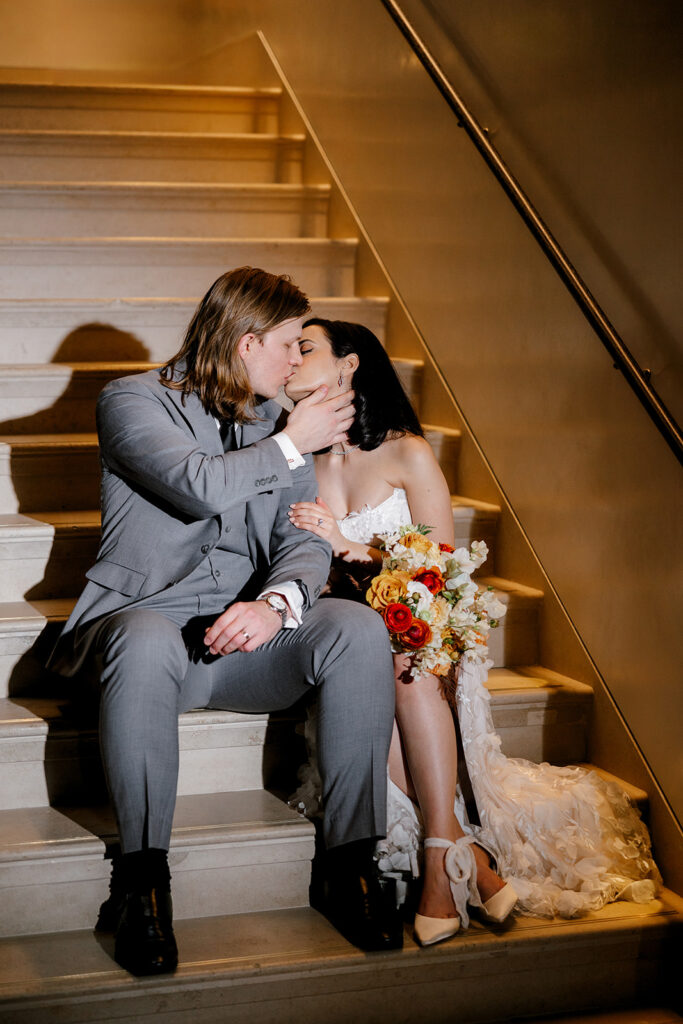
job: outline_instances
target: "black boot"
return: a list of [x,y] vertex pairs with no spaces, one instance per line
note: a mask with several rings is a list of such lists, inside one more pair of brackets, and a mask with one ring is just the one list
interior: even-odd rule
[[122,967],[137,975],[161,974],[175,970],[178,960],[178,953],[172,926],[172,905],[169,873],[166,851],[151,849],[122,856],[114,866],[110,898],[101,906],[97,928],[104,931],[108,925],[115,933],[115,959]]
[[351,943],[366,951],[400,949],[403,945],[403,924],[396,905],[395,883],[393,879],[382,879],[373,856],[375,840],[362,840],[331,849],[326,856],[326,881],[324,902],[318,907]]

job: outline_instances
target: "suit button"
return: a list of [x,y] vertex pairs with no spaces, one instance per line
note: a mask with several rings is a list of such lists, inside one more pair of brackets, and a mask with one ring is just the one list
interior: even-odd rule
[[229,525],[225,527],[224,532],[226,534],[228,534],[231,530],[231,525],[230,527]]
[[210,551],[210,547],[208,544],[204,544],[201,548],[201,552],[204,554],[208,553],[209,549]]

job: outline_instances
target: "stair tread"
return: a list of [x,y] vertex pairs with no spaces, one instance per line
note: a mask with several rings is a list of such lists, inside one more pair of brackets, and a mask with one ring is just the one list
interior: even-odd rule
[[214,132],[123,130],[117,129],[60,129],[40,128],[36,129],[16,128],[0,128],[0,143],[5,139],[51,140],[55,139],[76,140],[97,140],[101,139],[166,141],[183,140],[195,142],[207,141],[216,142],[226,141],[235,142],[274,142],[303,143],[306,137],[304,133],[242,132]]
[[[56,298],[20,298],[0,297],[0,313],[26,310],[31,308],[50,312],[54,309],[63,310],[80,309],[97,310],[129,308],[136,310],[148,306],[154,309],[163,308],[175,308],[181,306],[196,306],[201,297],[197,296],[179,297],[175,296],[163,297],[128,297],[122,296],[115,298],[64,297]],[[362,307],[370,305],[386,307],[390,299],[384,296],[356,296],[340,297],[318,296],[308,298],[312,305],[335,304],[343,303],[352,306]]]
[[[53,735],[56,730],[61,737],[66,733],[75,733],[83,731],[97,731],[97,722],[85,722],[77,717],[77,709],[72,708],[65,697],[51,697],[44,696],[33,698],[0,698],[0,739],[13,736]],[[271,717],[268,713],[245,713],[216,709],[199,709],[183,713],[179,717],[179,728],[193,729],[200,726],[233,723],[252,723],[267,720]]]
[[0,94],[5,90],[10,91],[59,92],[66,97],[68,93],[81,92],[93,94],[100,92],[107,94],[143,94],[180,97],[184,96],[219,97],[282,97],[282,88],[278,86],[241,86],[186,84],[106,82],[89,83],[83,82],[63,83],[53,82],[1,81],[0,86]]
[[[543,703],[549,700],[592,700],[593,691],[589,686],[572,679],[558,676],[540,666],[518,669],[501,668],[490,670],[487,686],[494,705],[503,704],[507,707]],[[94,724],[79,722],[64,695],[44,696],[36,697],[0,698],[0,739],[16,736],[42,736],[57,729],[62,736],[65,731],[76,732],[86,729],[93,732]],[[247,723],[270,718],[268,714],[254,714],[212,709],[195,709],[179,716],[180,729],[237,722]]]
[[[242,790],[234,792],[201,794],[177,797],[170,851],[188,846],[284,838],[283,829],[290,837],[308,836],[313,833],[311,824],[274,795],[264,790]],[[115,839],[117,832],[112,809],[108,806],[52,807],[48,806],[0,810],[0,863],[104,853],[103,841]]]
[[91,192],[123,192],[127,194],[149,193],[164,194],[225,196],[244,194],[248,195],[301,196],[321,196],[326,197],[330,194],[331,186],[327,184],[317,184],[240,182],[162,181],[123,181],[119,180],[105,181],[58,181],[7,180],[0,182],[0,192],[33,191],[57,192],[61,194],[66,191]]
[[[57,619],[63,616],[68,616],[76,598],[37,599],[29,602],[25,601],[4,602],[0,604],[0,631],[8,628],[7,624],[14,621],[43,623],[46,619]],[[477,578],[477,582],[483,586],[492,585],[500,600],[507,605],[524,605],[542,600],[543,592],[516,582],[491,576]],[[0,443],[4,440],[0,436]]]
[[492,587],[501,601],[506,604],[543,600],[543,591],[526,585],[519,582],[492,575],[476,577],[476,582],[482,587]]
[[[369,956],[350,945],[322,915],[308,907],[177,921],[174,925],[182,959],[176,974],[135,980],[112,960],[112,943],[93,939],[92,929],[0,939],[0,997],[6,1009],[17,1008],[32,997],[58,997],[66,1003],[90,995],[115,998],[118,993],[159,1000],[158,1012],[167,1011],[171,994],[187,990],[189,999],[198,996],[197,983],[248,983],[252,992],[242,998],[255,1001],[268,997],[261,986],[270,979],[282,984],[290,974],[292,981],[303,978],[295,994],[319,990],[314,976],[321,976],[321,985],[328,985],[324,975],[347,975],[356,994],[353,1003],[362,1018],[362,1002],[358,1004],[358,990],[394,988],[403,971],[413,969],[457,971],[459,977],[481,972],[481,964],[494,957],[504,973],[506,960],[515,950],[546,958],[553,940],[561,947],[588,945],[598,954],[606,936],[658,928],[675,930],[683,920],[683,900],[667,890],[649,904],[615,903],[577,920],[517,918],[503,931],[490,929],[473,920],[468,931],[453,941],[420,950],[406,932],[404,950]],[[213,998],[223,1004],[231,997],[218,988]],[[101,1019],[109,1019],[105,1005]]]

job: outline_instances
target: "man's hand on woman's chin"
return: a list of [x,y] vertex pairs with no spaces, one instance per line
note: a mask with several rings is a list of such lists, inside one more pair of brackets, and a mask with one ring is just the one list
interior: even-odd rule
[[285,429],[288,436],[301,454],[314,452],[346,439],[347,432],[353,423],[355,412],[353,401],[355,393],[351,390],[328,398],[328,386],[322,385],[310,395],[300,401],[288,416]]
[[280,614],[269,606],[264,600],[248,602],[238,602],[232,605],[216,619],[214,623],[206,630],[204,641],[212,654],[226,655],[238,650],[245,652],[250,652],[272,639],[281,628],[282,622]]

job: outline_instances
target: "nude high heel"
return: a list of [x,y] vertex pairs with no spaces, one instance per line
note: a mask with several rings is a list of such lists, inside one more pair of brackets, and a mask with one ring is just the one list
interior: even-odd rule
[[474,840],[469,836],[465,836],[455,842],[437,837],[429,837],[424,840],[424,847],[436,847],[445,849],[444,868],[448,877],[453,900],[458,917],[452,918],[432,918],[416,913],[414,925],[414,936],[421,946],[426,946],[448,939],[457,933],[460,927],[467,928],[469,923],[467,904],[474,858],[469,846]]
[[[507,883],[496,893],[485,902],[482,901],[476,886],[476,859],[472,856],[475,863],[472,880],[470,903],[479,909],[485,920],[494,923],[500,924],[509,916],[518,901],[518,896],[511,884]],[[487,842],[478,836],[474,842],[487,853],[491,860],[493,870],[498,873],[496,853]]]

